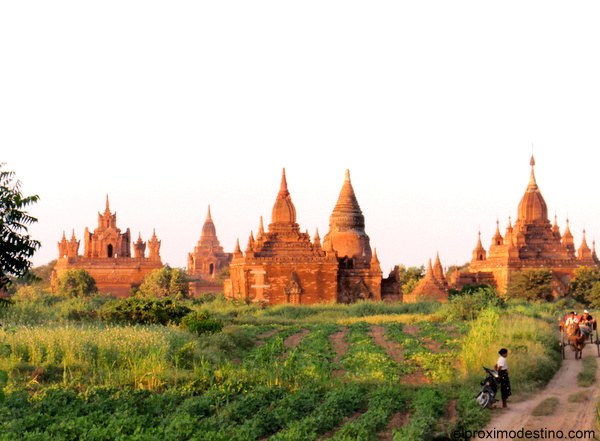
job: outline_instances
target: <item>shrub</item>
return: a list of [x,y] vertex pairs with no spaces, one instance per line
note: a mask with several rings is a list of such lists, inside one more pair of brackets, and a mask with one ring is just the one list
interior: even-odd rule
[[461,320],[471,320],[476,319],[479,314],[488,307],[493,306],[503,307],[504,302],[493,289],[486,285],[478,285],[476,286],[466,286],[461,292],[454,295],[451,300],[442,307],[438,314],[450,321]]
[[216,320],[212,319],[208,313],[203,311],[192,313],[187,315],[182,319],[181,324],[182,328],[186,329],[193,333],[201,334],[208,333],[215,333],[221,331],[224,324]]
[[167,298],[160,299],[146,298],[130,297],[125,299],[115,300],[107,303],[100,312],[101,319],[113,322],[124,322],[132,324],[157,324],[166,325],[169,323],[179,324],[184,316],[190,313],[192,310],[186,306],[178,305],[173,299]]
[[56,293],[65,297],[88,297],[97,292],[96,282],[86,270],[82,269],[68,269],[56,280]]

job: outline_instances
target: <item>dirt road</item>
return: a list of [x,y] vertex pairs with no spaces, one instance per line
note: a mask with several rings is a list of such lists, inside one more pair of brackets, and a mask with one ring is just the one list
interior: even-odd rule
[[[552,435],[551,431],[562,431],[565,439],[600,439],[600,431],[597,426],[597,415],[596,404],[600,396],[600,367],[597,371],[596,383],[589,387],[582,388],[577,385],[577,374],[581,369],[581,360],[575,360],[573,352],[567,347],[566,359],[559,370],[551,381],[543,391],[522,402],[514,403],[509,402],[509,410],[495,410],[492,419],[485,429],[486,431],[499,430],[518,431],[522,429],[529,430],[535,430]],[[545,416],[531,416],[532,412],[541,401],[554,396],[559,402],[552,414]],[[596,438],[577,438],[577,433],[568,438],[569,431],[581,431],[583,430],[594,430]],[[583,357],[590,356],[597,357],[597,350],[596,345],[587,345],[583,353]],[[569,397],[575,394],[582,402],[570,402]],[[561,439],[554,435],[539,439]],[[487,439],[507,439],[499,436]]]

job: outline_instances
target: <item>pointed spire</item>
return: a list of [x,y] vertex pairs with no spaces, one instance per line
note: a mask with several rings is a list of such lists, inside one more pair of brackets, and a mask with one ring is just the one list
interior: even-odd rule
[[436,257],[436,259],[433,268],[433,274],[434,278],[439,281],[443,281],[444,279],[444,273],[442,265],[439,256],[439,252],[437,252]]
[[376,263],[377,264],[381,263],[380,262],[378,258],[376,248],[374,248],[373,253],[372,260],[371,258],[371,263],[372,265]]
[[247,252],[252,252],[253,250],[255,240],[254,239],[253,232],[251,232],[249,237],[246,252],[249,253]]
[[427,268],[425,277],[433,277],[433,270],[431,258],[429,258],[428,262],[428,266]]
[[243,256],[240,245],[239,240],[237,237],[236,244],[234,251],[234,258],[239,258]]
[[495,234],[492,240],[492,244],[496,246],[503,245],[504,241],[504,239],[502,236],[500,232],[499,224],[499,220],[497,218],[497,223],[496,221],[497,226]]
[[288,189],[286,177],[285,168],[283,168],[282,172],[282,176],[279,193],[278,194],[279,197],[283,197],[285,198],[290,196],[290,194]]
[[481,231],[479,231],[478,234],[478,239],[476,247],[473,251],[473,260],[476,261],[481,261],[486,260],[486,251],[483,247],[481,240]]
[[212,222],[211,212],[211,208],[209,203],[208,208],[208,210],[206,220],[206,222]]
[[533,154],[530,160],[531,170],[530,176],[527,188],[518,206],[518,219],[521,225],[529,225],[535,222],[549,222],[547,205],[536,182],[534,169],[535,161]]
[[282,172],[282,176],[280,188],[272,212],[272,222],[269,226],[269,232],[287,232],[294,231],[298,232],[298,226],[296,222],[296,211],[291,199],[287,184],[285,169],[285,167]]
[[583,237],[582,242],[577,252],[578,258],[579,259],[588,259],[592,257],[592,251],[589,247],[586,240],[586,232],[584,228],[583,231]]
[[106,198],[105,214],[106,213],[110,213],[108,214],[112,213],[110,211],[109,199],[109,195],[107,193]]
[[258,235],[259,236],[265,235],[264,234],[263,217],[264,216],[260,216],[259,226]]

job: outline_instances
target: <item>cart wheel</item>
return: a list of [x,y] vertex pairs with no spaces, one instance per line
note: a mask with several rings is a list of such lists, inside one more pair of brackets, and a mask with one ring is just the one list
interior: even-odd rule
[[600,357],[600,342],[597,341],[596,344],[597,349],[598,357]]

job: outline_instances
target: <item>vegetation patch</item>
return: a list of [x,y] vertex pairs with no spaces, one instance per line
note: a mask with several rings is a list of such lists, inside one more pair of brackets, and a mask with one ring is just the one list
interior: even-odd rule
[[583,387],[588,387],[596,382],[597,362],[596,357],[585,357],[582,361],[582,369],[577,375],[577,380],[578,386]]
[[588,401],[590,397],[588,391],[580,391],[573,394],[569,395],[568,400],[570,402],[580,403],[583,402]]
[[555,397],[549,397],[540,402],[532,411],[531,416],[545,416],[552,415],[556,408],[559,403],[559,399]]

